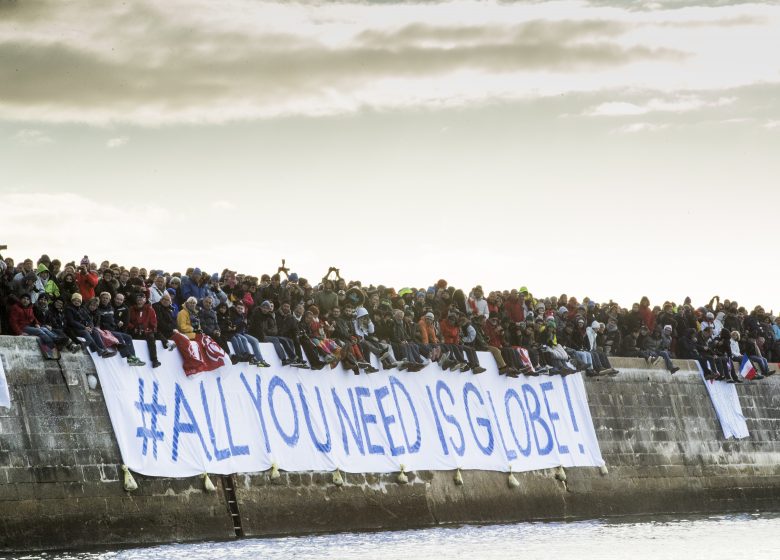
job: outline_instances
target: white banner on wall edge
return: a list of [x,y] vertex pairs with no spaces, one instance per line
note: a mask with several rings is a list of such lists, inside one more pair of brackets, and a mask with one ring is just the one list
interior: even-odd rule
[[[500,375],[490,353],[478,354],[485,371],[481,374],[443,372],[435,363],[416,373],[388,370],[356,376],[340,367],[316,371],[282,367],[270,344],[263,344],[263,356],[273,367],[261,368],[241,363],[186,377],[179,352],[159,352],[162,367],[130,367],[118,356],[106,359],[93,356],[122,458],[131,470],[150,476],[185,477],[206,472],[220,474],[263,471],[275,464],[286,471],[397,472],[402,464],[406,470],[453,470],[458,468],[517,472],[548,468],[604,465],[592,421],[582,375],[508,378]],[[149,363],[145,342],[136,342],[136,355]]]

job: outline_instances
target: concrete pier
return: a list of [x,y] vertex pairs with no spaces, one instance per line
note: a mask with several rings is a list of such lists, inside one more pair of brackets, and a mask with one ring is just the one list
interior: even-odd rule
[[[639,513],[675,513],[780,510],[780,375],[736,387],[751,435],[744,441],[725,441],[709,397],[693,363],[678,361],[681,370],[672,376],[659,365],[649,369],[641,359],[613,359],[613,365],[622,371],[617,377],[586,379],[590,409],[608,473],[595,468],[567,469],[565,484],[550,470],[514,474],[521,485],[510,489],[506,473],[462,471],[463,485],[453,483],[454,472],[422,471],[409,473],[409,484],[398,485],[394,474],[343,474],[344,486],[334,486],[331,473],[283,473],[273,481],[267,473],[240,473],[232,476],[244,536],[258,536],[350,530],[411,528],[447,524],[600,517]],[[90,391],[85,378],[96,370],[88,355],[64,355],[60,363],[43,360],[33,337],[0,337],[0,350],[12,398],[12,409],[0,409],[0,552],[237,538],[223,486],[229,480],[212,475],[217,492],[206,493],[201,478],[176,479],[135,476],[140,488],[131,494],[123,491],[120,455],[100,388]]]

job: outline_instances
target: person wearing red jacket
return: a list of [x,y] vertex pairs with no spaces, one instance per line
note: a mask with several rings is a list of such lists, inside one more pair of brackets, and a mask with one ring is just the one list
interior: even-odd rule
[[513,289],[510,295],[504,303],[504,308],[511,322],[518,323],[525,320],[525,305],[524,294],[519,294]]
[[129,333],[135,340],[145,340],[147,344],[149,355],[152,361],[152,368],[158,368],[161,364],[158,360],[156,345],[157,317],[155,311],[151,305],[147,303],[146,296],[142,293],[137,293],[135,304],[129,309],[128,328]]
[[31,304],[31,296],[26,293],[21,295],[20,301],[11,307],[9,315],[9,321],[12,334],[19,336],[36,336],[45,344],[50,347],[56,347],[57,343],[60,339],[57,335],[48,329],[40,325],[34,315],[33,308]]
[[443,353],[439,363],[442,369],[449,369],[452,371],[466,367],[468,363],[460,346],[460,329],[457,312],[450,312],[445,319],[442,319],[439,324],[443,342],[442,347]]
[[88,257],[85,255],[81,262],[75,279],[80,293],[82,297],[83,301],[89,301],[95,297],[95,289],[99,281],[99,279],[96,271],[92,269]]
[[655,330],[656,317],[652,310],[650,306],[649,298],[645,296],[640,300],[639,313],[645,325],[651,333]]

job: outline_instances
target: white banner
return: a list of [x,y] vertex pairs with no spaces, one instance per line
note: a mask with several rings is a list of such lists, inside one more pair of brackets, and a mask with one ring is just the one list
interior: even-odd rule
[[10,395],[5,374],[3,362],[0,356],[0,407],[11,408],[10,399]]
[[735,385],[722,381],[708,380],[704,379],[704,374],[700,364],[697,363],[701,377],[706,387],[717,416],[720,422],[725,439],[733,438],[740,439],[749,437],[749,433],[744,415],[742,411],[741,406]]
[[[162,367],[130,367],[118,356],[108,359],[94,358],[110,416],[124,461],[131,470],[151,476],[184,477],[206,472],[222,474],[263,471],[274,464],[287,471],[395,472],[403,465],[408,470],[451,470],[456,468],[504,471],[524,471],[554,467],[595,466],[604,465],[590,415],[583,380],[580,375],[512,379],[500,376],[490,353],[479,353],[480,361],[487,371],[481,374],[443,372],[435,363],[416,373],[388,370],[356,376],[340,367],[316,371],[282,367],[270,344],[263,344],[263,355],[273,366],[263,369],[245,364],[231,365],[189,377],[183,374],[179,352],[159,351]],[[147,354],[145,343],[136,343],[137,355],[145,361]]]

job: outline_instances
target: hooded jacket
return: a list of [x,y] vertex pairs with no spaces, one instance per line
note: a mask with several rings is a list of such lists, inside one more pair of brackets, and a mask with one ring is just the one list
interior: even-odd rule
[[373,335],[375,331],[375,327],[369,316],[364,327],[361,324],[360,318],[368,317],[369,315],[365,307],[359,307],[356,311],[356,317],[353,323],[355,332],[358,337],[367,338]]

